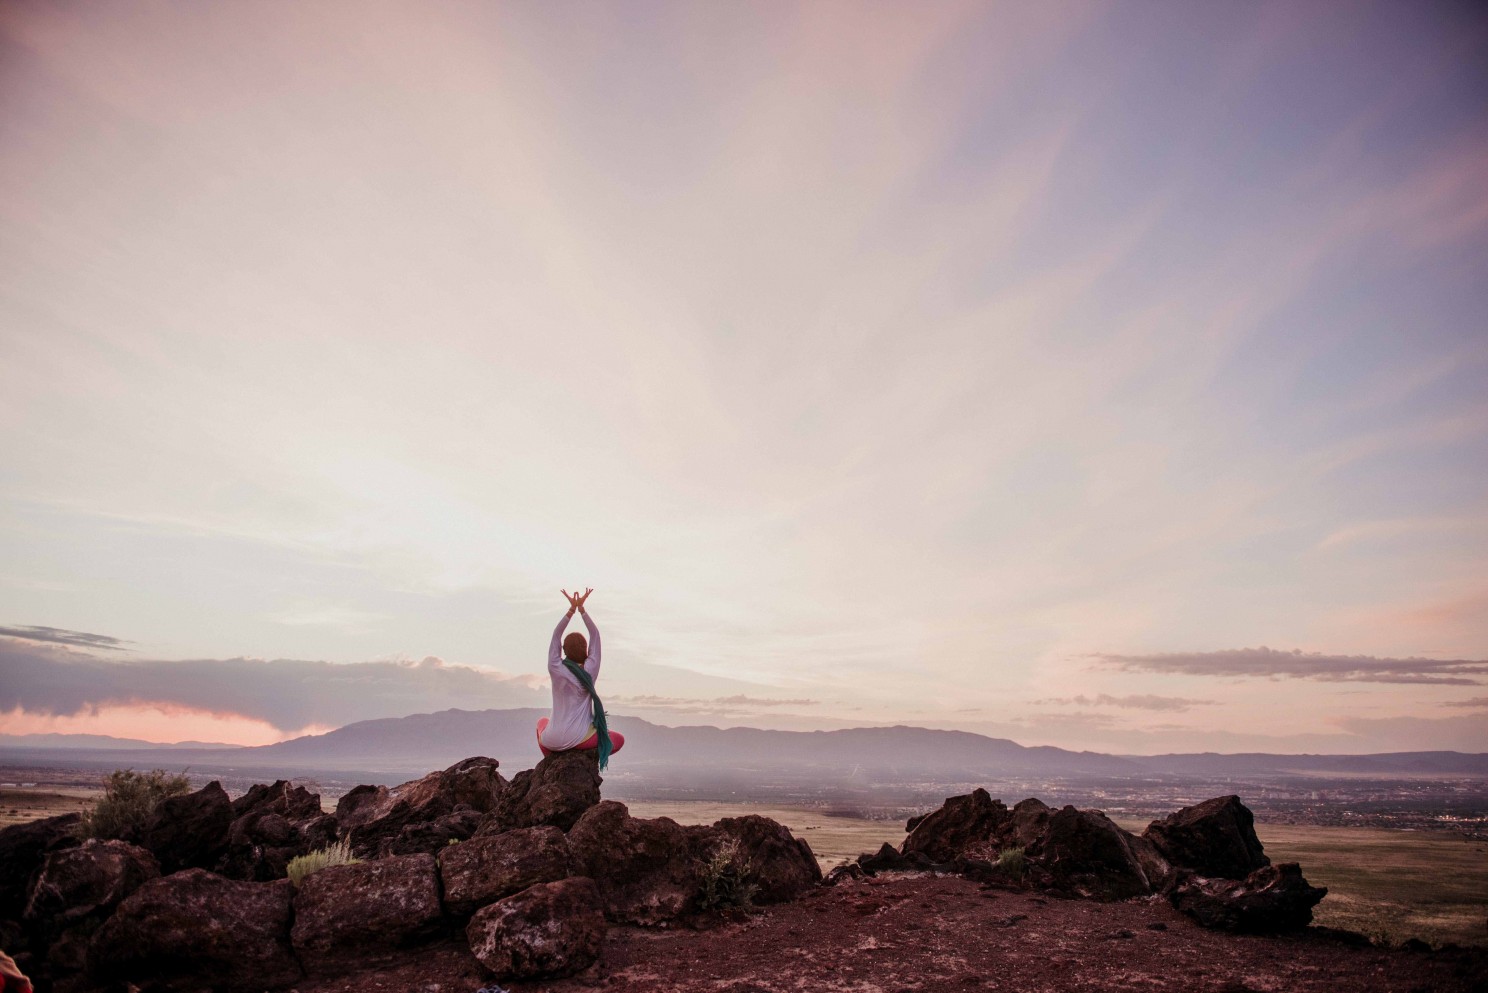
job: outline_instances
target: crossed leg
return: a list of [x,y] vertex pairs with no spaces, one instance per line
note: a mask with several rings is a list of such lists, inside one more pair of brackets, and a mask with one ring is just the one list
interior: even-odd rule
[[[550,749],[542,743],[542,734],[550,722],[549,717],[542,717],[537,721],[536,730],[538,745],[545,757],[561,750]],[[571,749],[564,750],[581,750],[596,749],[598,745],[598,733],[597,731]],[[624,746],[624,735],[616,731],[610,731],[609,735],[612,747],[611,754],[617,753]]]

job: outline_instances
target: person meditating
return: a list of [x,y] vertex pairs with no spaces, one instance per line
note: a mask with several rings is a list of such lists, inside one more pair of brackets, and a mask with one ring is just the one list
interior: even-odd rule
[[[585,602],[593,590],[588,588],[582,596],[561,591],[571,606],[553,632],[548,655],[548,669],[552,685],[552,717],[539,718],[536,729],[539,747],[545,756],[561,751],[576,749],[598,749],[599,769],[606,769],[609,755],[620,750],[624,743],[623,734],[608,731],[605,712],[593,686],[599,675],[601,653],[599,631],[585,609]],[[575,611],[581,614],[591,639],[587,644],[583,634],[575,632],[562,636]]]

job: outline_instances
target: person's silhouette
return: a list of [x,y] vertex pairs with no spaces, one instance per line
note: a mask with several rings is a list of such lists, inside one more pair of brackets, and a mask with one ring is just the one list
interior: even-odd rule
[[[609,754],[619,751],[624,743],[624,735],[607,729],[603,709],[593,688],[599,676],[601,653],[600,636],[597,627],[585,608],[585,602],[593,590],[587,588],[583,595],[561,592],[571,605],[553,632],[548,655],[548,669],[552,686],[552,716],[538,719],[536,730],[538,743],[544,755],[572,749],[599,749],[603,766]],[[564,631],[576,610],[580,614],[589,632],[589,642],[582,633],[574,632],[564,637]],[[607,733],[609,749],[602,748],[601,733]]]

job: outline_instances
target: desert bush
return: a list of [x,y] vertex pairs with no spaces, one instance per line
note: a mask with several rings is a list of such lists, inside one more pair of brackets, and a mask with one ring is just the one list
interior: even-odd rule
[[81,838],[118,839],[131,840],[136,837],[159,802],[169,797],[186,793],[191,788],[186,775],[175,775],[157,769],[146,773],[129,770],[114,770],[104,781],[105,793],[92,810],[84,814],[76,829],[76,834]]
[[1015,877],[1020,877],[1024,875],[1027,865],[1025,855],[1025,849],[1021,847],[1009,847],[1001,850],[995,865],[997,869]]
[[349,838],[295,858],[287,864],[287,875],[296,888],[307,875],[332,866],[356,864],[363,861],[352,854]]
[[706,860],[698,860],[701,870],[701,889],[699,903],[702,910],[724,909],[729,907],[750,908],[759,885],[750,878],[755,870],[753,860],[741,854],[739,839],[730,836],[718,845]]

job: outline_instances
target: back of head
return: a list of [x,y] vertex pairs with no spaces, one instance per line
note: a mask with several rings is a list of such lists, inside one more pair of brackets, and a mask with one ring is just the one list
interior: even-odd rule
[[562,644],[566,657],[576,662],[583,662],[587,656],[587,641],[583,634],[576,632],[571,632],[564,637]]

